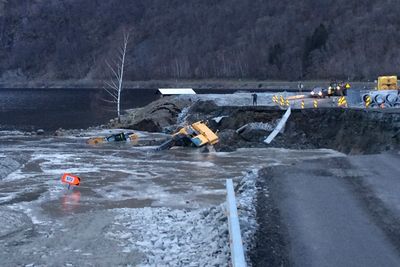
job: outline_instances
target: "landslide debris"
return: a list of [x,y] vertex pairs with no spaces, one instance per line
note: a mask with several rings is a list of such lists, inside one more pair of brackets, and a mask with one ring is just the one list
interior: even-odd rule
[[121,123],[119,123],[115,120],[112,120],[108,126],[112,128],[121,128],[134,129],[143,131],[154,132],[160,132],[164,131],[166,127],[176,124],[179,115],[185,107],[189,106],[191,103],[191,99],[182,99],[177,101],[172,97],[164,97],[158,100],[157,100],[142,108],[133,109],[127,111],[125,115],[121,117]]
[[[270,106],[220,106],[211,100],[207,100],[173,97],[167,97],[156,101],[143,108],[131,110],[124,116],[120,124],[114,122],[111,126],[154,132],[170,133],[178,128],[184,111],[184,121],[189,124],[200,120],[208,121],[210,128],[218,133],[220,141],[216,146],[217,151],[231,151],[241,147],[279,147],[293,149],[307,149],[328,148],[351,154],[377,153],[388,150],[398,149],[400,145],[400,112],[395,109],[379,110],[328,108],[293,110],[283,132],[278,135],[271,144],[267,145],[263,141],[284,114],[285,110]],[[247,124],[254,126],[247,127],[238,133],[237,130]]]

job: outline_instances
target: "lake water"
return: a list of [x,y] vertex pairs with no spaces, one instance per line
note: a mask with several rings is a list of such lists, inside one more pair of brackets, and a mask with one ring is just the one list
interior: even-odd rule
[[[115,106],[105,101],[109,99],[105,91],[97,89],[0,89],[0,129],[7,130],[33,130],[41,128],[47,130],[54,130],[61,127],[66,129],[73,128],[85,128],[105,123],[112,118],[116,117]],[[122,107],[123,109],[143,106],[158,98],[156,90],[146,89],[139,89],[137,90],[126,90],[123,92]]]
[[[84,128],[103,124],[116,117],[115,104],[108,103],[109,97],[103,89],[0,89],[0,130],[26,130],[28,131],[40,129],[49,130],[55,130],[59,128],[69,129]],[[144,106],[160,97],[156,89],[128,89],[123,91],[122,102],[122,109],[130,109]],[[227,89],[221,89],[211,90],[204,89],[196,91],[201,94],[216,93],[231,93],[235,91]],[[264,90],[252,90],[259,92]]]

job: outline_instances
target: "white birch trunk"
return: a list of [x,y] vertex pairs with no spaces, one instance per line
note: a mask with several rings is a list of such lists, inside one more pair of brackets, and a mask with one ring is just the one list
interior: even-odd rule
[[118,122],[120,122],[121,114],[121,93],[123,89],[123,80],[125,63],[126,57],[127,47],[129,40],[129,33],[124,32],[124,41],[118,52],[117,62],[116,60],[112,64],[106,63],[110,69],[113,76],[110,81],[105,83],[107,88],[103,88],[110,94],[112,98],[112,102],[116,104],[117,114],[118,118]]

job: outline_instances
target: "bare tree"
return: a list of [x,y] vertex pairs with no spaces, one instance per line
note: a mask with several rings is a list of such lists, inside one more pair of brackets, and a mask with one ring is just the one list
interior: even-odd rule
[[106,61],[107,66],[111,72],[111,77],[110,81],[105,82],[104,90],[106,90],[111,97],[111,102],[116,104],[117,113],[118,117],[118,122],[120,122],[121,110],[121,93],[123,89],[123,83],[124,69],[126,60],[126,56],[127,48],[130,36],[129,31],[123,30],[123,42],[121,46],[117,50],[117,54],[114,59],[110,62]]

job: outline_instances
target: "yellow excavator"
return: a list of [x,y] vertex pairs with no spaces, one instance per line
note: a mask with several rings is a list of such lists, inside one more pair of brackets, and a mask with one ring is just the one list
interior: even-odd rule
[[110,142],[130,141],[136,141],[139,137],[136,133],[130,132],[124,133],[126,132],[120,132],[122,133],[115,134],[105,137],[94,137],[87,140],[87,142],[88,144],[93,145]]
[[171,136],[173,137],[159,146],[156,150],[159,151],[169,149],[174,146],[190,146],[201,147],[205,145],[213,145],[218,143],[219,139],[217,135],[207,126],[205,122],[199,120],[198,122],[185,126]]

